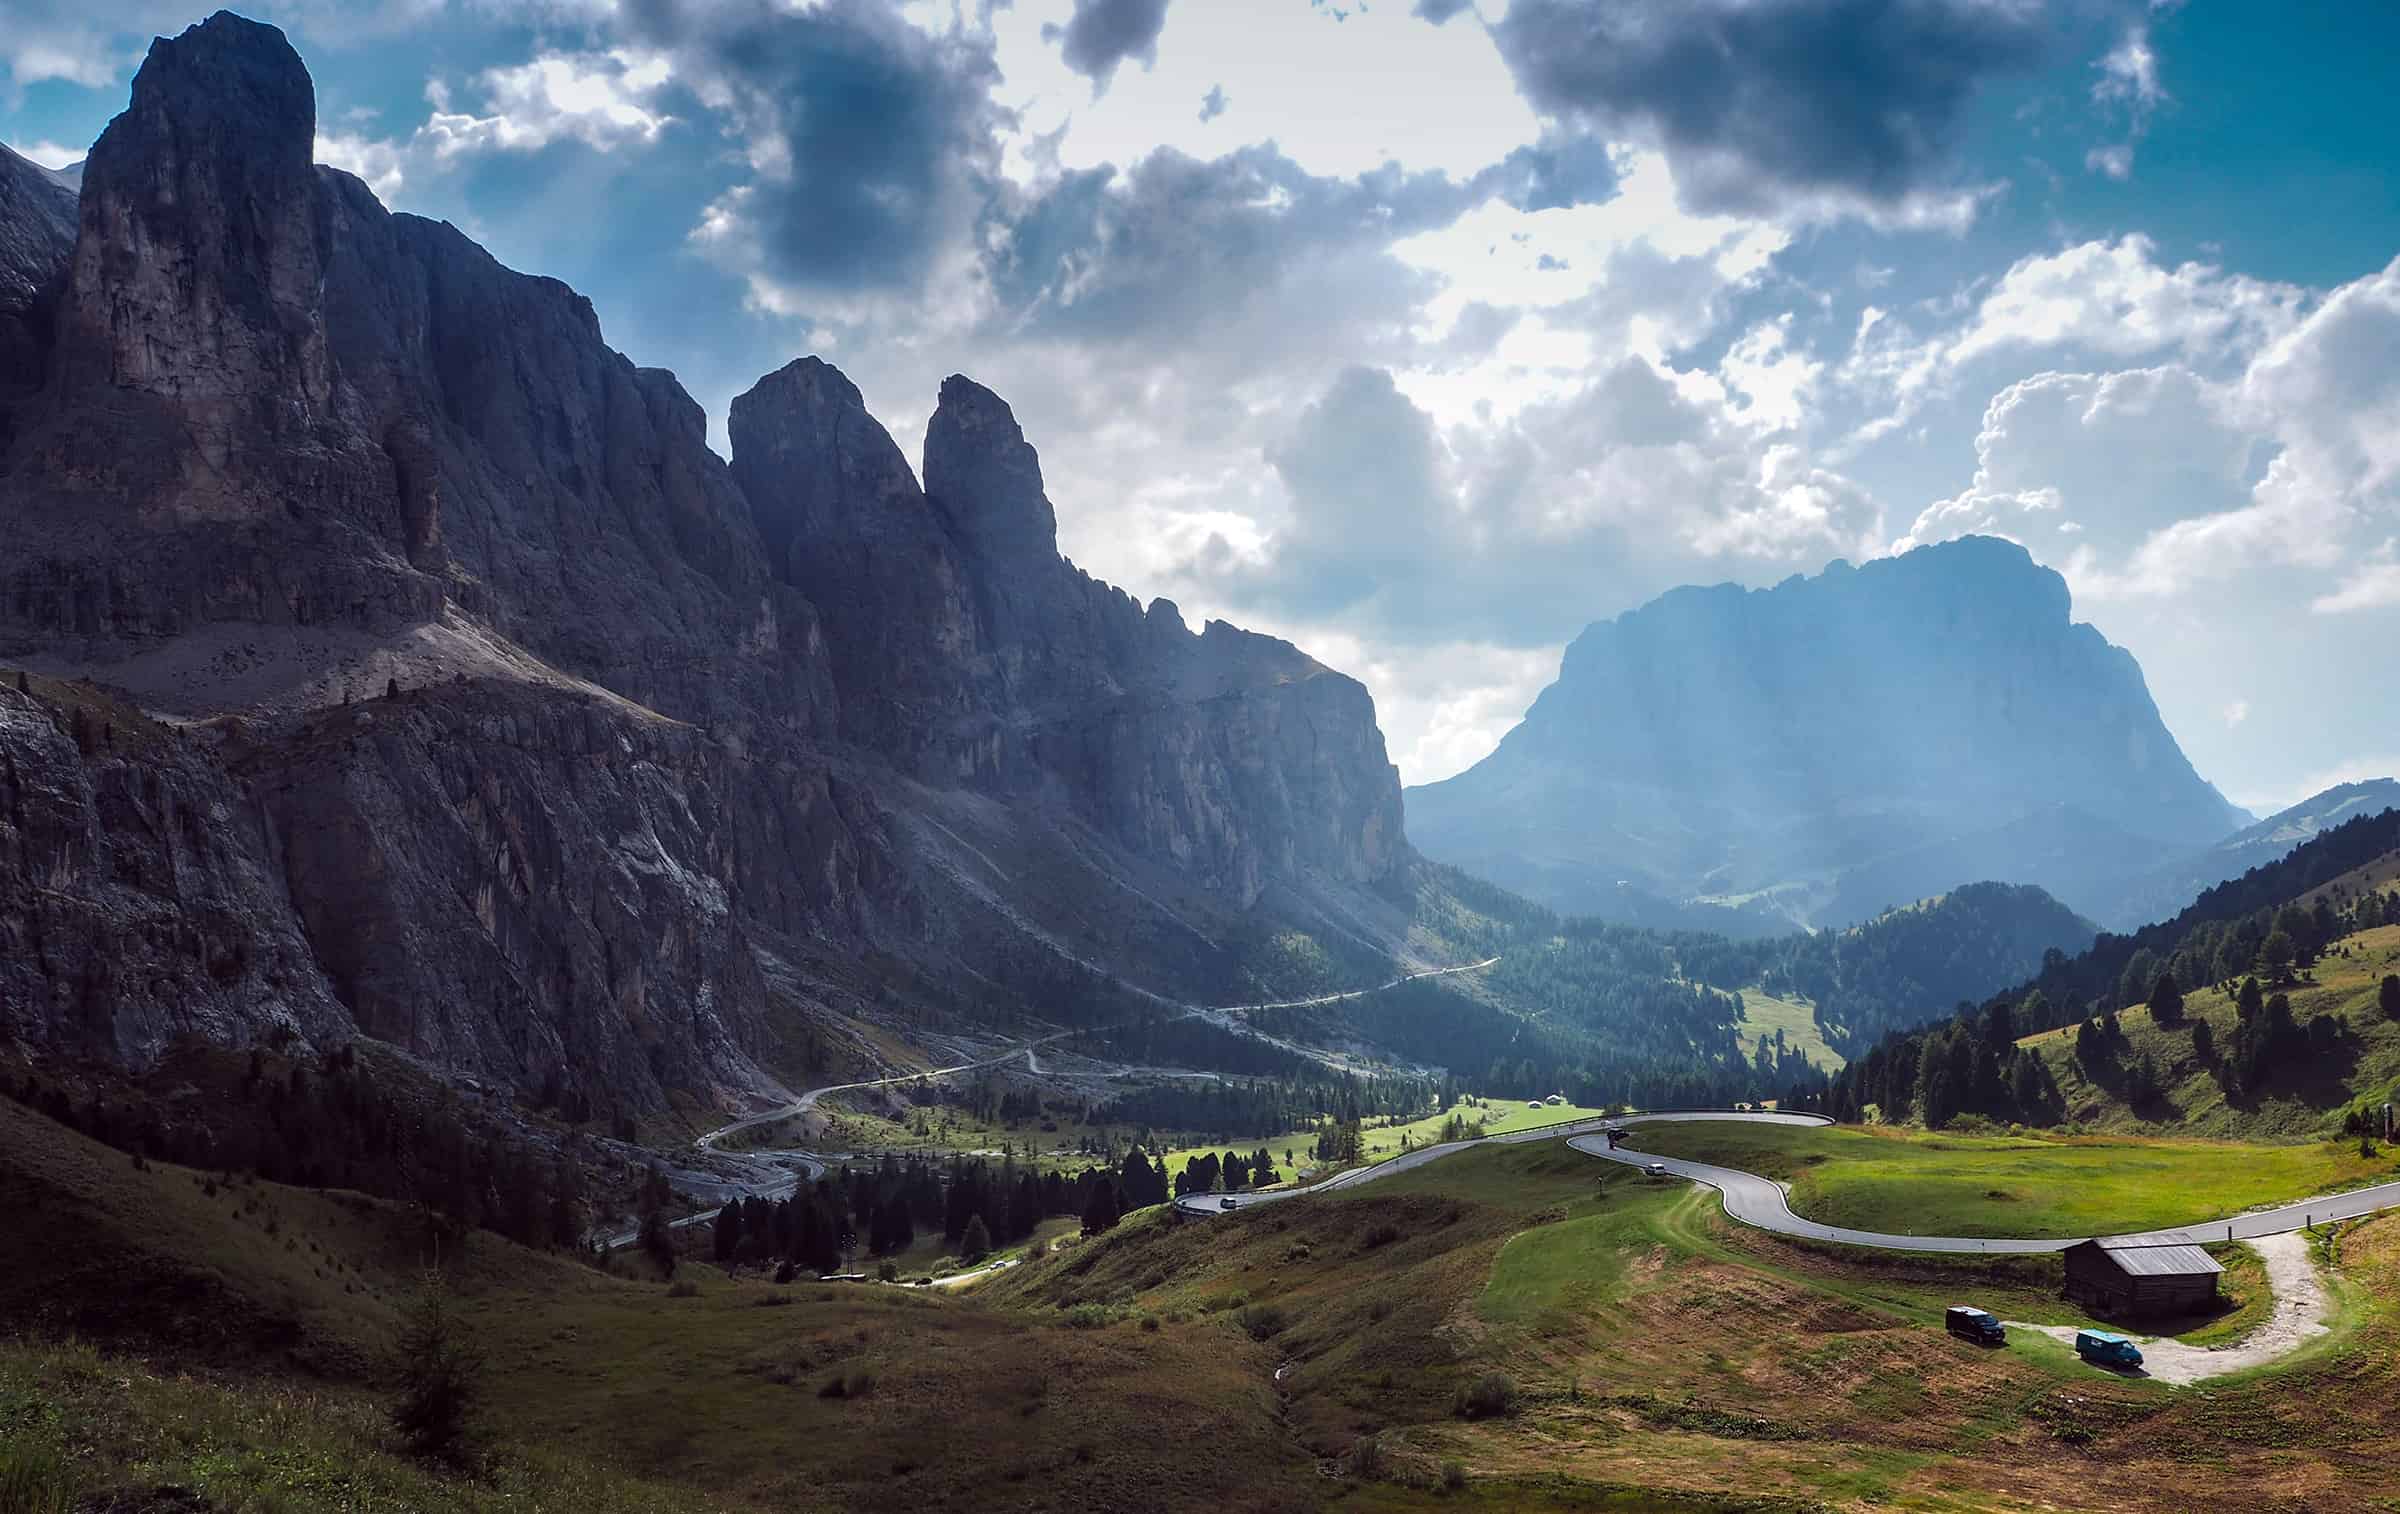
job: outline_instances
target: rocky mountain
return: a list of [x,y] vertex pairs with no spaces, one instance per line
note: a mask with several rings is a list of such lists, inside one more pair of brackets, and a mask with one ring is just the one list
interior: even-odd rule
[[76,193],[57,176],[0,145],[0,445],[6,442],[10,413],[26,391],[40,382],[55,304],[76,239]]
[[1408,792],[1410,835],[1424,851],[1563,909],[1606,912],[1626,890],[1663,899],[1773,909],[1802,924],[1846,924],[1976,878],[2038,884],[2081,913],[2098,916],[2110,894],[2164,859],[2215,841],[2250,820],[2195,773],[2159,717],[2133,657],[2073,619],[2065,581],[2009,542],[1972,537],[1853,567],[1845,562],[1764,590],[1687,587],[1586,631],[1567,649],[1559,676],[1491,755],[1462,775]]
[[962,377],[945,383],[917,475],[846,378],[812,358],[767,376],[734,407],[730,464],[707,449],[703,413],[671,376],[609,350],[590,304],[560,282],[508,271],[451,226],[387,212],[357,178],[313,164],[314,89],[280,32],[223,13],[152,49],[71,193],[0,165],[0,665],[0,796],[0,1049],[141,1064],[187,1033],[230,1044],[291,1035],[321,1046],[361,1034],[507,1086],[564,1082],[617,1109],[658,1109],[672,1088],[728,1102],[904,1042],[1032,1016],[1071,1023],[1172,996],[1235,998],[1260,987],[1253,941],[1315,930],[1380,959],[1405,955],[1416,867],[1402,837],[1400,793],[1364,688],[1283,643],[1138,602],[1061,560],[1037,457],[1002,400]]

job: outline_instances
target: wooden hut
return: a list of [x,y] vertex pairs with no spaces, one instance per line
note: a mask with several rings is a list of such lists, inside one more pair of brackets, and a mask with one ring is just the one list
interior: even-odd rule
[[2136,1318],[2201,1313],[2216,1307],[2221,1266],[2199,1246],[2188,1244],[2158,1245],[2133,1241],[2096,1239],[2081,1242],[2064,1250],[2065,1297],[2101,1316]]

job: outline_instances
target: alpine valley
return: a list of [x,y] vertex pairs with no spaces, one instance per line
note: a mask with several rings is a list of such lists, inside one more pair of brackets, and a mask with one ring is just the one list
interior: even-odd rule
[[[1524,718],[1465,772],[1404,791],[1366,686],[1292,644],[1102,582],[1065,557],[1042,457],[1001,395],[953,373],[907,446],[822,356],[797,356],[709,416],[675,376],[610,348],[593,302],[331,168],[315,82],[282,30],[226,12],[149,45],[124,108],[71,170],[0,155],[0,1514],[210,1514],[223,1510],[1189,1510],[2034,1508],[2369,1507],[2399,1440],[2400,786],[2350,781],[2259,821],[2194,770],[2131,653],[2075,618],[2067,580],[2014,541],[1976,533],[1753,587],[1680,587],[1581,632]],[[1100,34],[1166,10],[1078,1],[1057,39],[1096,111],[1139,36],[1087,70]],[[757,6],[774,23],[917,30],[919,6]],[[825,85],[842,133],[888,84],[862,53]],[[1533,27],[1537,0],[1497,16],[1427,0],[1411,23]],[[2173,1293],[2141,1347],[2098,1325]],[[1538,180],[1574,166],[1545,123]]]

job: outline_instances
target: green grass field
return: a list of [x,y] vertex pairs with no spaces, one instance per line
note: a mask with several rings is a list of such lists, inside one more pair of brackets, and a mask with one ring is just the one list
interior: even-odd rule
[[1754,986],[1740,990],[1745,1012],[1738,1026],[1742,1046],[1748,1051],[1762,1034],[1771,1041],[1779,1030],[1785,1035],[1787,1045],[1803,1054],[1813,1064],[1829,1071],[1838,1071],[1846,1060],[1826,1043],[1816,1022],[1814,1005],[1805,1000],[1777,998]]
[[1871,1127],[1789,1127],[1697,1122],[1637,1128],[1629,1144],[1638,1149],[1756,1172],[1792,1184],[1792,1210],[1822,1223],[1904,1234],[2061,1238],[2155,1229],[2222,1218],[2253,1208],[2400,1176],[2400,1153],[2361,1158],[2354,1143],[2315,1142],[2280,1145],[2118,1137],[2055,1138],[1937,1134]]

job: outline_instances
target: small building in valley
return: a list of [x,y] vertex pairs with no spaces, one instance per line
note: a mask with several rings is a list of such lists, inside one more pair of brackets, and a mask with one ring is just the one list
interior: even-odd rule
[[2191,1244],[2146,1244],[2135,1241],[2094,1239],[2078,1243],[2064,1251],[2064,1297],[2101,1316],[2136,1318],[2202,1313],[2216,1307],[2221,1266],[2202,1248]]

